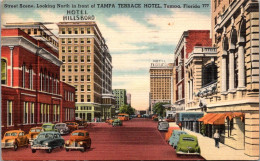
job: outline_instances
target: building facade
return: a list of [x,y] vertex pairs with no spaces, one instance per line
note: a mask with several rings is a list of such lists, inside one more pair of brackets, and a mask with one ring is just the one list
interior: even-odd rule
[[255,0],[240,0],[220,1],[212,0],[212,34],[213,44],[217,49],[217,66],[218,68],[217,93],[213,93],[206,97],[207,112],[216,113],[220,113],[229,112],[234,115],[226,117],[224,124],[225,124],[224,143],[236,149],[244,149],[246,155],[253,156],[259,156],[259,3]]
[[68,83],[72,85],[76,88],[76,94],[75,98],[76,102],[76,116],[84,120],[92,121],[98,119],[104,119],[103,112],[109,110],[106,108],[112,108],[112,104],[108,107],[107,105],[102,107],[102,102],[103,96],[105,93],[104,99],[108,99],[107,98],[109,94],[110,99],[113,99],[112,90],[112,58],[109,52],[108,48],[102,35],[97,25],[94,21],[89,21],[85,22],[62,22],[58,23],[59,31],[59,45],[60,59],[63,63],[61,70],[61,80]]
[[150,101],[149,99],[150,105],[149,104],[151,112],[152,112],[153,106],[158,102],[166,102],[170,104],[171,104],[171,100],[173,93],[172,88],[172,84],[173,74],[172,76],[173,68],[173,64],[171,63],[167,64],[164,60],[154,60],[151,64],[149,72],[150,74]]
[[[59,81],[60,75],[60,67],[62,63],[58,58],[57,45],[56,37],[41,23],[14,23],[12,24],[7,24],[1,31],[1,70],[2,110],[2,135],[6,130],[21,129],[28,132],[31,127],[40,126],[44,123],[51,122],[53,123],[65,121],[65,116],[63,104],[67,104],[63,101],[62,86],[67,84],[64,84]],[[70,103],[65,106],[70,109],[72,114],[75,109],[74,100],[70,99]],[[74,87],[68,87],[67,89],[74,98]],[[74,120],[73,116],[70,120]]]
[[131,94],[129,93],[127,93],[127,104],[131,106]]
[[120,112],[119,111],[119,108],[122,106],[127,104],[127,102],[126,89],[113,89],[113,95],[115,96],[116,102],[116,113]]
[[181,111],[185,110],[185,102],[188,95],[189,94],[185,92],[186,87],[185,86],[186,77],[185,76],[186,70],[185,66],[185,62],[189,57],[190,54],[193,50],[195,46],[211,46],[210,31],[208,30],[187,30],[189,31],[184,31],[177,45],[174,53],[174,57],[173,80],[173,88],[174,92],[173,99],[173,105],[176,110],[177,111]]

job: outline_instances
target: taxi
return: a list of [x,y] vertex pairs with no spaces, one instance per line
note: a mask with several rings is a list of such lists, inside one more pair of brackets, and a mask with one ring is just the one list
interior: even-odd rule
[[2,148],[13,148],[14,152],[15,151],[19,148],[18,147],[24,146],[28,147],[29,141],[26,135],[25,136],[25,132],[21,130],[10,130],[12,131],[7,131],[4,136],[2,140],[1,139],[1,144]]
[[75,150],[80,150],[82,152],[86,151],[87,148],[88,150],[91,146],[91,139],[89,135],[89,132],[85,130],[75,130],[77,131],[73,131],[70,136],[69,141],[68,139],[65,143],[65,148],[67,152],[70,150],[74,149]]

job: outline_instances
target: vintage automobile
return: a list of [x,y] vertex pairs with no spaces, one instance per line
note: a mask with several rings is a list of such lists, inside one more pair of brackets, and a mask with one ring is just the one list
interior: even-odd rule
[[21,130],[10,130],[12,131],[7,131],[4,136],[2,140],[1,141],[1,147],[4,148],[13,148],[14,152],[15,151],[19,148],[18,147],[24,146],[28,147],[29,141],[26,135],[25,136],[25,132]]
[[35,138],[36,140],[36,136],[37,137],[39,133],[43,131],[42,127],[35,127],[31,128],[27,136],[28,140],[29,138],[29,143],[31,143]]
[[81,150],[82,152],[86,151],[86,149],[91,147],[91,139],[89,135],[89,132],[84,130],[77,130],[72,132],[70,138],[65,143],[65,147],[66,151],[69,151],[70,149]]
[[58,131],[61,135],[68,134],[70,131],[66,123],[58,123],[56,124],[55,125],[55,129],[59,130]]
[[200,155],[200,146],[199,148],[197,137],[192,135],[186,134],[182,134],[181,133],[180,138],[178,142],[176,152],[179,156],[181,154],[190,155]]
[[115,126],[122,126],[123,124],[121,120],[119,119],[115,119],[112,123],[113,128]]
[[179,130],[174,130],[169,140],[169,144],[173,147],[175,148],[173,149],[176,149],[178,141],[179,141],[179,138],[181,134],[187,134],[187,132]]
[[31,144],[32,153],[35,153],[37,149],[38,150],[46,150],[47,153],[51,153],[53,149],[57,148],[58,147],[63,148],[64,144],[65,143],[63,138],[61,136],[59,132],[56,132],[50,131],[48,132],[41,132],[38,136]]
[[67,125],[70,130],[70,132],[77,130],[78,130],[78,124],[75,122],[66,122]]
[[113,123],[114,119],[108,119],[107,118],[106,123],[111,124]]
[[160,121],[162,122],[158,122],[157,130],[158,129],[160,131],[168,131],[169,125],[169,123],[164,121]]
[[173,131],[176,130],[180,130],[180,128],[176,126],[177,127],[170,127],[169,126],[168,131],[165,135],[165,141],[168,142],[170,137],[171,137]]
[[42,125],[42,128],[44,132],[47,131],[53,131],[58,132],[57,128],[56,130],[55,128],[55,124],[50,123],[46,123]]

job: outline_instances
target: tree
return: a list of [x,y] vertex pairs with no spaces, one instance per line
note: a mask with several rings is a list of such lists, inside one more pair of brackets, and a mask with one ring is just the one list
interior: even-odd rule
[[135,110],[134,111],[134,107],[133,109],[130,105],[124,105],[119,108],[119,113],[125,113],[131,115],[133,115]]
[[153,107],[153,112],[158,115],[161,116],[163,116],[165,113],[165,107],[162,105],[168,104],[170,103],[164,102],[157,102]]

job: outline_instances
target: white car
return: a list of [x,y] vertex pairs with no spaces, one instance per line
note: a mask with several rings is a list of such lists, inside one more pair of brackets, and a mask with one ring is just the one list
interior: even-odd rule
[[169,123],[165,121],[160,121],[159,123],[158,121],[158,126],[157,127],[159,131],[168,131],[169,125]]

